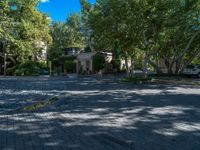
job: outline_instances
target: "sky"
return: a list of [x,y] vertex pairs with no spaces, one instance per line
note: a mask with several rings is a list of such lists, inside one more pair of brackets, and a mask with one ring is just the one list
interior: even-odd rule
[[[65,21],[68,14],[70,13],[79,12],[80,10],[80,1],[78,0],[41,0],[41,2],[38,7],[38,8],[40,11],[48,14],[52,21]],[[95,0],[87,0],[91,3],[95,3]]]

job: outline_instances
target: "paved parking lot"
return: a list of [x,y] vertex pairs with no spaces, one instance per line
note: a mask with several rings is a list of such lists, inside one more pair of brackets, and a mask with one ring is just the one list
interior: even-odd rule
[[[192,85],[160,84],[140,84],[136,85],[119,83],[115,78],[109,77],[100,79],[88,77],[88,78],[69,79],[64,77],[54,78],[36,77],[13,78],[0,78],[0,150],[81,150],[200,150],[200,87]],[[17,112],[16,110],[25,106],[34,104],[40,101],[47,100],[56,96],[60,99],[52,105],[30,112]]]

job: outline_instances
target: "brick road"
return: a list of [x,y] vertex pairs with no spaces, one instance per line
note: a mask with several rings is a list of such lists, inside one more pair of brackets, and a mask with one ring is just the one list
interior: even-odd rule
[[[64,77],[56,78],[51,78],[37,77],[33,78],[29,77],[19,78],[0,78],[0,150],[95,150],[200,150],[200,87],[187,85],[163,84],[158,85],[152,84],[138,85],[118,83],[114,78],[105,78],[101,79],[95,78],[90,78],[68,79]],[[37,101],[46,100],[55,96],[59,97],[59,101],[49,106],[30,112],[17,112],[16,109],[29,105],[35,104]]]

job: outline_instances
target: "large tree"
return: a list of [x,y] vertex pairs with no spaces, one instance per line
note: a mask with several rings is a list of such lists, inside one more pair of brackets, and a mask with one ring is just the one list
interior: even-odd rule
[[50,21],[47,16],[43,14],[37,10],[37,6],[39,2],[38,0],[28,0],[30,1],[22,0],[6,0],[0,2],[0,6],[4,9],[0,9],[1,13],[0,15],[0,19],[2,19],[2,17],[4,21],[0,23],[0,36],[3,37],[3,41],[5,41],[5,44],[6,54],[13,57],[14,58],[16,62],[22,62],[25,60],[29,59],[31,57],[36,59],[36,55],[40,55],[42,45],[48,46],[47,45],[51,42],[51,37],[49,33],[49,25]]
[[[89,5],[86,0],[82,0],[83,11],[85,16],[87,25],[92,31],[91,37],[95,46],[107,49],[112,49],[117,44],[123,56],[127,61],[127,57],[134,58],[135,54],[140,50],[143,49],[146,54],[145,59],[145,69],[149,65],[153,66],[158,73],[162,72],[162,67],[159,62],[163,61],[168,73],[181,73],[187,64],[191,63],[200,53],[199,47],[200,33],[200,26],[199,28],[200,20],[200,0],[161,0],[157,1],[153,0],[128,0],[124,1],[118,0],[97,0],[94,5]],[[126,62],[127,70],[129,70]]]
[[80,16],[76,13],[72,15],[70,13],[68,16],[66,22],[53,22],[51,26],[51,35],[53,39],[53,42],[51,47],[49,51],[49,55],[51,60],[56,60],[62,56],[63,53],[64,55],[64,49],[69,48],[77,47],[78,48],[84,48],[85,46],[85,39],[83,35],[82,25],[81,23]]
[[[97,49],[102,50],[113,51],[114,48],[120,49],[121,53],[121,55],[125,60],[127,73],[129,73],[129,71],[133,70],[135,53],[140,43],[139,43],[141,36],[140,38],[139,20],[137,16],[137,6],[135,1],[129,0],[125,1],[117,0],[97,0],[95,4],[96,5],[91,6],[89,11],[88,8],[90,5],[87,4],[87,1],[82,0],[82,7],[83,11],[81,12],[86,12],[86,13],[82,15],[87,15],[88,20],[86,20],[86,24],[90,27],[93,46]],[[132,61],[132,65],[130,66],[128,65],[128,61],[129,57]]]
[[140,1],[140,13],[139,17],[141,18],[141,24],[143,27],[143,44],[146,51],[146,61],[155,68],[157,72],[161,72],[161,67],[158,62],[158,60],[162,60],[165,64],[168,73],[172,74],[173,73],[177,74],[182,72],[182,71],[196,56],[200,54],[199,45],[200,36],[199,19],[199,13],[200,1],[196,0],[171,0],[167,1],[163,0],[156,1],[150,0]]
[[9,1],[7,0],[3,1],[0,1],[0,40],[2,47],[1,45],[0,57],[3,57],[3,49],[6,42],[12,40],[12,25],[13,21],[11,17],[10,16],[10,10],[11,12],[9,5]]

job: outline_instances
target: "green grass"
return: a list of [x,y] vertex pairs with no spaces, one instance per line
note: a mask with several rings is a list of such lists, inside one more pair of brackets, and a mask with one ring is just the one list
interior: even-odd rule
[[142,83],[147,82],[152,80],[152,78],[150,77],[126,77],[121,79],[122,82],[131,83]]
[[59,100],[59,98],[58,97],[54,97],[48,100],[45,100],[34,103],[34,104],[23,107],[16,110],[17,112],[32,111],[42,108],[46,106],[50,105]]

